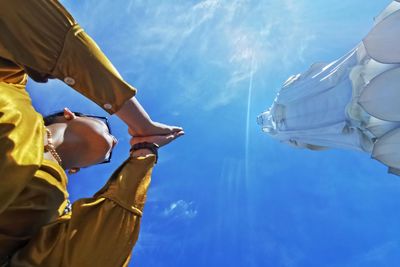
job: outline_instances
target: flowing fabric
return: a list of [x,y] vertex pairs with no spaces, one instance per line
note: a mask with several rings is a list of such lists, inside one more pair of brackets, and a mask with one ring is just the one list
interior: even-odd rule
[[0,203],[0,214],[16,197],[31,179],[42,162],[43,154],[43,121],[41,115],[36,112],[31,103],[31,99],[25,88],[28,75],[36,81],[43,82],[50,78],[58,78],[99,105],[111,114],[115,112],[129,99],[135,95],[136,89],[125,82],[96,44],[81,28],[69,13],[58,1],[50,0],[37,0],[33,1],[19,0],[0,0],[0,195],[3,199]]
[[368,152],[376,159],[387,165],[391,173],[397,173],[400,168],[400,103],[400,1],[393,1],[375,20],[375,25],[361,43],[343,57],[330,63],[314,63],[307,72],[290,77],[284,84],[270,108],[256,118],[258,123],[266,133],[282,142],[298,147],[319,150],[327,148],[342,148]]
[[[35,266],[64,266],[68,267],[97,266],[127,266],[131,251],[138,237],[140,220],[154,160],[153,156],[145,158],[129,158],[114,174],[107,185],[94,197],[80,200],[73,204],[71,214],[62,215],[67,204],[66,177],[61,167],[54,163],[43,159],[43,150],[44,128],[42,116],[35,111],[26,88],[28,74],[35,81],[44,82],[52,78],[57,78],[96,103],[112,115],[129,99],[135,95],[136,89],[125,82],[108,59],[93,40],[87,35],[63,6],[57,0],[36,0],[32,1],[20,0],[0,0],[0,266],[24,267]],[[51,96],[43,96],[44,101]]]
[[91,198],[81,199],[73,203],[71,212],[64,212],[68,202],[67,178],[63,170],[58,164],[51,161],[45,160],[40,168],[18,197],[13,202],[0,216],[0,266],[17,267],[57,266],[64,267],[99,266],[106,267],[127,266],[134,246],[138,238],[142,213],[146,199],[147,190],[150,184],[152,168],[155,161],[155,155],[144,157],[130,157],[117,169],[103,188]]

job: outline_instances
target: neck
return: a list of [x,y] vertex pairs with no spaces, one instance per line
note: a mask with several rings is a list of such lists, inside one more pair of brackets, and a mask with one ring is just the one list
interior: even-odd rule
[[[51,125],[46,127],[47,129],[44,139],[45,149],[44,158],[50,160],[55,161],[60,164],[65,165],[62,161],[62,156],[58,154],[57,148],[63,143],[64,139],[64,133],[66,126],[62,124],[53,124]],[[45,146],[50,144],[51,142],[53,149],[50,149],[48,145],[47,147]],[[51,137],[51,139],[48,138]],[[50,142],[48,141],[51,140]]]
[[[52,142],[55,148],[57,153],[62,161],[62,167],[65,169],[69,169],[81,166],[82,162],[82,155],[76,152],[83,146],[80,140],[74,134],[68,133],[67,124],[65,123],[54,123],[47,127],[52,134]],[[54,160],[54,157],[50,158],[50,159]]]
[[[54,145],[56,149],[64,142],[64,133],[66,128],[66,124],[62,123],[56,123],[45,127],[50,130],[51,134],[52,132],[53,145]],[[47,141],[46,142],[47,144]]]

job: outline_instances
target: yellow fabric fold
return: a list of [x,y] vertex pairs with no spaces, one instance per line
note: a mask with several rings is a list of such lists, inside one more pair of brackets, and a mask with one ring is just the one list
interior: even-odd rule
[[7,60],[3,58],[0,58],[0,82],[4,82],[10,84],[21,86],[23,89],[25,84],[26,85],[27,80],[27,76],[23,69],[24,68],[22,68],[11,61]]
[[104,197],[114,201],[126,209],[142,217],[142,212],[146,198],[146,193],[151,181],[151,176],[152,168],[143,168],[149,165],[153,166],[155,163],[155,155],[150,155],[146,157],[134,158],[129,158],[112,176],[104,188],[99,191],[96,195],[98,197]]
[[44,0],[27,1],[25,0],[0,0],[0,42],[4,48],[3,50],[5,54],[0,56],[13,61],[20,65],[29,67],[41,73],[49,74],[53,69],[64,44],[66,34],[70,28],[75,22],[71,15],[66,11],[58,1]]
[[129,158],[113,175],[108,183],[95,197],[80,200],[74,203],[71,214],[60,217],[67,204],[67,179],[61,167],[55,163],[43,159],[43,123],[42,116],[36,112],[32,105],[30,97],[25,88],[28,73],[33,79],[44,82],[48,78],[59,78],[79,92],[91,99],[110,113],[116,112],[126,100],[134,96],[136,90],[122,79],[111,63],[94,42],[80,27],[60,3],[55,0],[0,0],[0,267],[7,261],[8,266],[64,266],[68,267],[95,266],[110,267],[127,266],[133,246],[138,238],[140,221],[154,160],[153,156],[145,158]]
[[[141,213],[150,181],[150,176],[155,159],[154,155],[143,158],[130,158],[121,165],[111,177],[104,188],[92,198],[78,200],[72,206],[72,212],[68,215],[60,217],[55,221],[44,226],[34,235],[27,244],[13,255],[10,262],[10,267],[53,266],[78,267],[95,267],[99,266],[108,267],[126,266],[131,254],[134,245],[138,239]],[[58,187],[53,187],[52,190],[58,191]],[[128,207],[136,207],[134,209]]]
[[125,102],[136,94],[136,89],[124,81],[112,64],[96,44],[83,30],[63,6],[56,0],[37,0],[33,1],[19,0],[10,1],[6,0],[0,0],[0,58],[11,61],[21,68],[35,80],[41,82],[46,82],[48,78],[58,78],[76,90],[96,103],[106,111],[111,114],[119,110]]
[[57,219],[61,214],[59,208],[63,206],[68,196],[66,189],[67,179],[63,169],[57,164],[45,159],[42,164],[28,183],[23,184],[23,190],[0,215],[0,260],[9,257],[17,251],[31,239],[41,227]]
[[35,172],[40,166],[43,156],[43,124],[42,117],[34,109],[31,104],[31,100],[27,92],[22,88],[5,83],[0,82],[0,214],[18,195],[32,178]]
[[135,95],[136,89],[125,82],[112,64],[89,35],[87,35],[79,25],[74,25],[67,34],[65,39],[64,46],[53,71],[51,75],[64,81],[76,90],[90,99],[95,102],[106,111],[111,114],[119,110],[126,101]]

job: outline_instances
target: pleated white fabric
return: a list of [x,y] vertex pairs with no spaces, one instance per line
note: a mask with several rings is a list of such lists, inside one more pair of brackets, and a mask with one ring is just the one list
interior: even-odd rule
[[399,169],[397,166],[400,166],[400,154],[398,148],[400,148],[400,128],[396,128],[388,132],[383,136],[377,140],[372,153],[372,157],[380,161],[386,165]]
[[[389,121],[400,121],[400,68],[396,68],[385,72],[372,79],[368,85],[364,89],[360,97],[359,103],[364,109],[366,111],[371,115],[382,120]],[[400,26],[400,20],[399,23]]]
[[270,108],[259,116],[257,120],[264,132],[281,141],[297,147],[319,150],[327,147],[352,149],[366,152],[389,167],[389,171],[396,174],[400,174],[400,22],[400,0],[391,3],[382,13],[375,18],[375,25],[359,45],[341,58],[331,63],[314,63],[307,72],[290,77],[285,83]]
[[367,51],[370,56],[375,60],[382,63],[396,63],[400,62],[400,47],[398,42],[400,34],[400,27],[397,26],[400,25],[400,13],[398,9],[400,4],[397,2],[392,2],[377,19],[379,22],[370,32],[364,39],[364,43]]

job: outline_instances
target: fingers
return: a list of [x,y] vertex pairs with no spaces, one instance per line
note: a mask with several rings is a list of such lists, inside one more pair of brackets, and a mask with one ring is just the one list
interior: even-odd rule
[[184,131],[180,130],[182,131],[177,131],[171,134],[166,135],[162,136],[158,136],[162,138],[162,137],[166,137],[164,138],[168,140],[172,139],[172,140],[179,137],[184,135]]
[[177,131],[173,133],[174,137],[176,138],[184,135],[185,134],[183,130],[179,130],[181,131]]
[[179,132],[183,132],[183,128],[181,127],[175,126],[171,126],[171,131],[174,133]]
[[169,138],[166,138],[165,142],[166,141],[163,145],[165,145],[180,137],[181,136],[185,135],[184,134],[184,131],[179,131],[175,132],[173,134],[169,135]]
[[151,126],[145,129],[139,130],[131,128],[130,127],[128,131],[131,136],[149,136],[166,135],[175,133],[183,131],[183,128],[178,126],[172,126],[161,123],[156,122],[152,122]]
[[178,137],[179,136],[182,136],[186,133],[182,130],[176,133]]
[[[183,131],[178,131],[176,132],[175,132],[171,134],[164,135],[158,136],[160,137],[165,137],[167,139],[176,138],[185,134],[184,133]],[[156,137],[157,137],[157,136],[153,136]]]
[[184,132],[182,131],[178,131],[180,132],[175,132],[171,134],[163,136],[159,136],[162,137],[157,139],[159,139],[158,141],[162,144],[157,144],[161,146],[162,146],[167,144],[171,142],[177,138],[184,135]]
[[184,131],[178,131],[171,134],[161,135],[152,136],[136,137],[132,137],[130,141],[130,144],[133,145],[138,143],[145,142],[155,143],[160,146],[163,146],[171,142],[177,138],[184,135],[185,134]]
[[170,126],[162,124],[158,124],[157,122],[156,127],[156,128],[149,132],[150,133],[145,135],[165,135],[172,134],[183,131],[183,129],[182,127],[174,126]]

